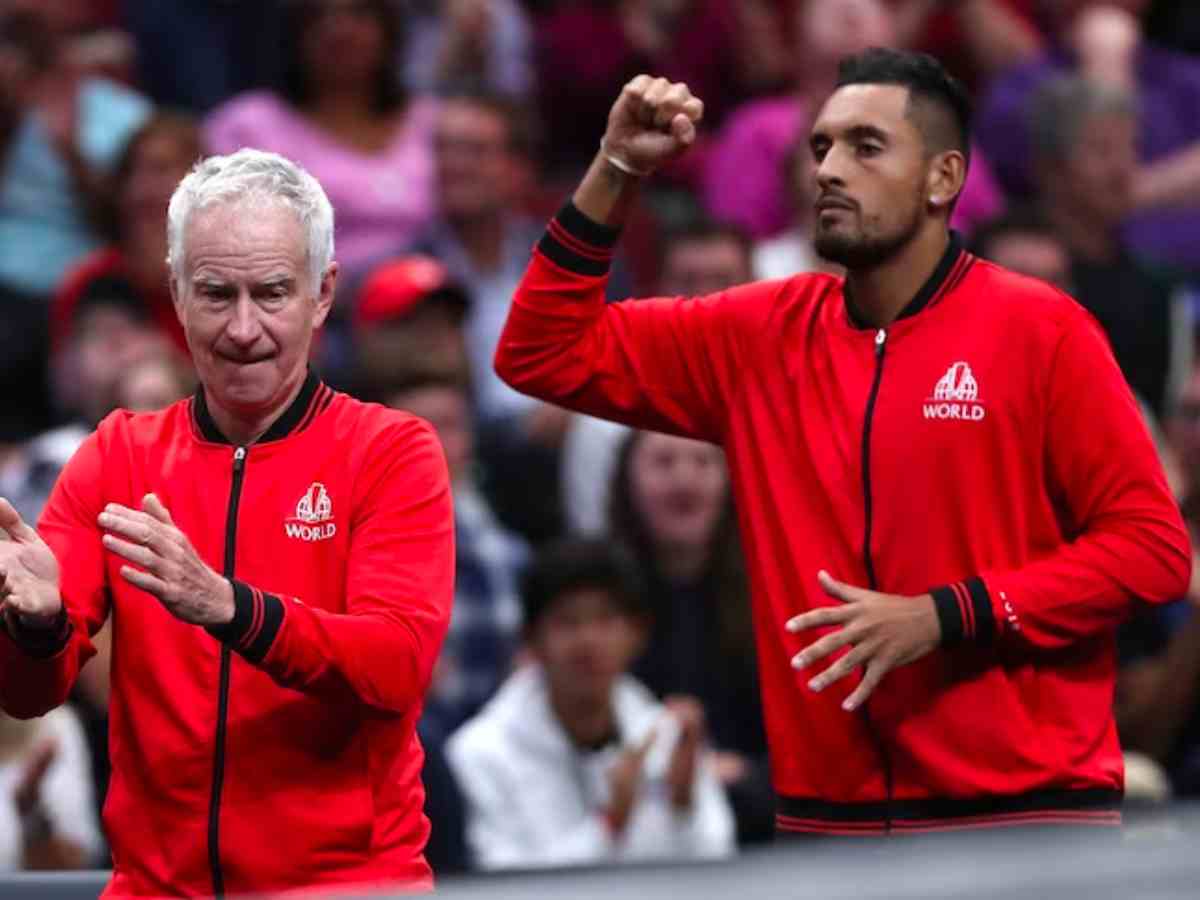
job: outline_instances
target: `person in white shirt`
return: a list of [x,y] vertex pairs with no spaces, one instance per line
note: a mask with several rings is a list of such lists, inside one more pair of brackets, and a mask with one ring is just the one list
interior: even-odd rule
[[704,748],[702,710],[692,701],[659,702],[626,671],[645,637],[645,605],[630,564],[605,541],[565,540],[545,547],[526,576],[524,594],[525,629],[533,661],[513,674],[480,713],[451,736],[446,753],[467,805],[467,839],[477,867],[490,870],[589,865],[651,859],[667,860],[723,858],[735,852],[735,820]]
[[94,865],[103,845],[95,808],[91,765],[82,727],[75,713],[68,707],[61,707],[36,720],[17,720],[0,711],[0,873],[27,869],[69,869]]

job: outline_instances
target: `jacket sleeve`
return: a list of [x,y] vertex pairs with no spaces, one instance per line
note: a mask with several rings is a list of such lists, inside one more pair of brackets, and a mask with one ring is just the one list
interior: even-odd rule
[[57,629],[47,630],[18,629],[12,633],[0,626],[0,707],[13,716],[23,718],[40,716],[65,702],[83,665],[96,652],[89,638],[104,624],[110,610],[101,533],[96,520],[104,504],[104,462],[112,442],[111,417],[86,439],[62,470],[36,528],[58,561],[64,614]]
[[367,461],[357,480],[347,573],[345,613],[336,613],[306,604],[303,598],[278,596],[234,580],[235,616],[231,623],[208,630],[284,686],[393,712],[406,712],[421,703],[449,623],[454,581],[454,538],[452,504],[447,469],[442,450],[431,427],[415,417],[372,442]]
[[699,298],[657,298],[605,304],[604,290],[617,231],[593,222],[569,204],[549,224],[518,287],[496,352],[495,368],[502,379],[517,390],[567,408],[634,426],[713,441],[720,440],[746,329],[763,305],[755,298],[766,289],[761,283]]
[[1065,525],[1064,542],[1052,552],[1018,569],[989,571],[960,583],[933,590],[946,644],[969,638],[986,643],[994,638],[1050,651],[1113,629],[1129,615],[1135,600],[1160,603],[1186,595],[1192,560],[1188,534],[1169,489],[1146,424],[1097,323],[1082,312],[1068,324],[1055,351],[1047,387],[1046,460],[1050,494],[1055,499]]

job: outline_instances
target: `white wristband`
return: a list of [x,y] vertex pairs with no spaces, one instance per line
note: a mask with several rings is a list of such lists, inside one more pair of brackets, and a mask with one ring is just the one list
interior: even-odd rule
[[605,139],[602,137],[600,143],[600,151],[603,157],[607,162],[620,171],[633,177],[643,178],[649,176],[651,172],[636,169],[608,151]]

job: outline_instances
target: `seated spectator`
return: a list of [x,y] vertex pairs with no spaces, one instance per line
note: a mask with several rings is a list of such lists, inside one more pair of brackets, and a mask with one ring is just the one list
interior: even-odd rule
[[450,625],[426,697],[421,724],[423,736],[433,741],[442,741],[483,706],[511,671],[520,637],[519,577],[529,558],[528,545],[499,524],[475,481],[474,433],[469,390],[463,377],[429,374],[373,386],[373,395],[387,405],[413,413],[429,422],[435,429],[446,456],[453,491],[456,547],[455,594]]
[[524,590],[525,627],[534,662],[515,672],[488,705],[449,740],[448,757],[466,799],[468,843],[479,867],[492,870],[552,866],[591,865],[649,859],[697,859],[727,856],[734,848],[734,827],[731,813],[704,748],[702,712],[693,701],[662,705],[627,672],[644,636],[645,607],[631,572],[606,541],[557,543],[545,549],[530,572]]
[[446,267],[432,257],[409,255],[383,264],[370,272],[354,303],[354,341],[359,379],[370,384],[427,376],[446,378],[464,377],[469,369],[463,325],[469,306],[469,298],[464,288],[451,279]]
[[303,0],[285,5],[285,79],[282,91],[255,91],[240,95],[217,108],[204,123],[205,139],[211,153],[229,153],[245,146],[281,153],[303,165],[322,183],[337,213],[338,251],[343,280],[360,275],[365,266],[412,238],[433,213],[431,140],[435,106],[432,100],[406,97],[392,66],[400,47],[400,23],[388,0]]
[[723,453],[718,447],[687,439],[648,432],[634,432],[623,445],[614,479],[609,537],[630,549],[647,584],[653,625],[647,644],[632,666],[632,673],[660,697],[683,695],[695,698],[705,711],[719,776],[732,802],[742,843],[772,839],[775,828],[775,798],[771,790],[748,588]]
[[[685,221],[664,235],[658,262],[658,281],[653,292],[661,296],[699,296],[720,291],[752,280],[750,245],[744,232],[738,227],[700,218]],[[561,487],[568,526],[573,533],[593,536],[606,533],[609,522],[609,493],[620,448],[630,431],[625,426],[588,416],[571,416],[563,443],[561,470]]]
[[0,711],[0,873],[25,869],[48,870],[89,868],[97,865],[103,843],[96,815],[88,754],[79,722],[68,707],[57,708],[40,719],[17,720]]
[[1043,280],[1073,295],[1070,272],[1071,262],[1069,251],[1054,229],[1041,214],[1030,208],[1017,208],[983,224],[973,235],[971,249],[979,257],[987,259],[1013,271]]
[[1190,325],[1176,329],[1172,323],[1187,321],[1187,299],[1178,286],[1143,263],[1126,242],[1121,228],[1131,208],[1136,167],[1137,119],[1133,99],[1120,90],[1075,76],[1047,80],[1035,97],[1031,112],[1033,155],[1042,208],[1060,240],[1066,245],[1071,257],[1070,281],[1079,302],[1094,314],[1109,336],[1116,358],[1132,388],[1159,418],[1191,366]]
[[165,262],[167,253],[166,224],[168,203],[173,190],[202,154],[199,130],[194,121],[178,114],[156,113],[128,140],[113,174],[107,231],[113,243],[82,260],[65,278],[54,299],[52,309],[51,346],[58,349],[67,340],[75,318],[75,307],[83,293],[98,279],[121,278],[130,286],[150,320],[185,354],[189,351],[171,298]]
[[[1032,99],[1050,78],[1074,73],[1116,87],[1132,88],[1136,101],[1130,113],[1135,123],[1135,157],[1123,232],[1128,248],[1149,259],[1197,270],[1200,229],[1200,60],[1162,48],[1143,39],[1137,18],[1114,5],[1077,0],[1057,0],[1046,5],[1054,31],[1054,47],[1034,62],[1018,67],[996,80],[983,103],[977,123],[977,135],[1005,191],[1014,198],[1031,198],[1039,186],[1028,110]],[[1124,4],[1133,7],[1145,5],[1139,0]]]
[[[801,159],[808,163],[807,136],[810,120],[833,89],[840,59],[871,46],[893,46],[900,40],[901,23],[898,9],[881,0],[804,0],[799,5],[797,34],[795,86],[790,93],[750,102],[737,109],[713,139],[704,163],[703,190],[704,205],[714,217],[743,226],[756,239],[773,236],[788,228],[795,220],[794,193],[788,185],[787,159],[800,146]],[[954,227],[968,232],[974,224],[997,213],[1002,200],[983,155],[975,151],[952,221]],[[705,129],[716,126],[708,117],[706,102]],[[807,171],[803,178],[814,180]]]
[[898,5],[904,22],[901,31],[903,44],[934,55],[973,92],[995,77],[1015,67],[1031,61],[1044,51],[1045,39],[1038,25],[1038,0],[959,0],[950,4],[939,0],[902,0]]
[[4,157],[4,169],[0,184],[0,286],[46,299],[56,290],[67,269],[102,243],[98,223],[104,196],[104,180],[129,136],[151,112],[147,100],[114,82],[79,73],[66,57],[63,28],[68,19],[55,15],[55,4],[22,3],[0,15],[0,144]]
[[527,97],[533,86],[533,37],[531,27],[523,8],[516,0],[419,0],[409,3],[407,50],[398,61],[408,89],[414,93],[438,93],[462,89],[487,90],[514,97]]

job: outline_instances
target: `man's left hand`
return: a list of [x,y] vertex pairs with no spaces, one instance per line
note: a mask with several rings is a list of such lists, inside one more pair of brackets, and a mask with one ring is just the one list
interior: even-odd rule
[[144,497],[141,511],[116,504],[108,504],[98,518],[99,524],[106,532],[102,539],[105,548],[133,564],[121,566],[120,575],[130,583],[156,597],[171,614],[188,623],[206,626],[226,624],[233,619],[234,599],[232,584],[202,561],[186,536],[174,524],[168,511],[153,493]]
[[820,691],[862,666],[864,670],[862,681],[842,705],[847,712],[856,709],[869,697],[887,672],[921,658],[938,646],[941,640],[941,629],[932,596],[928,594],[912,597],[886,594],[841,583],[822,570],[818,575],[819,584],[827,594],[843,602],[840,606],[823,607],[791,618],[785,626],[792,633],[812,628],[840,625],[838,630],[820,638],[793,658],[792,666],[804,670],[848,644],[852,649],[808,682],[811,690]]

